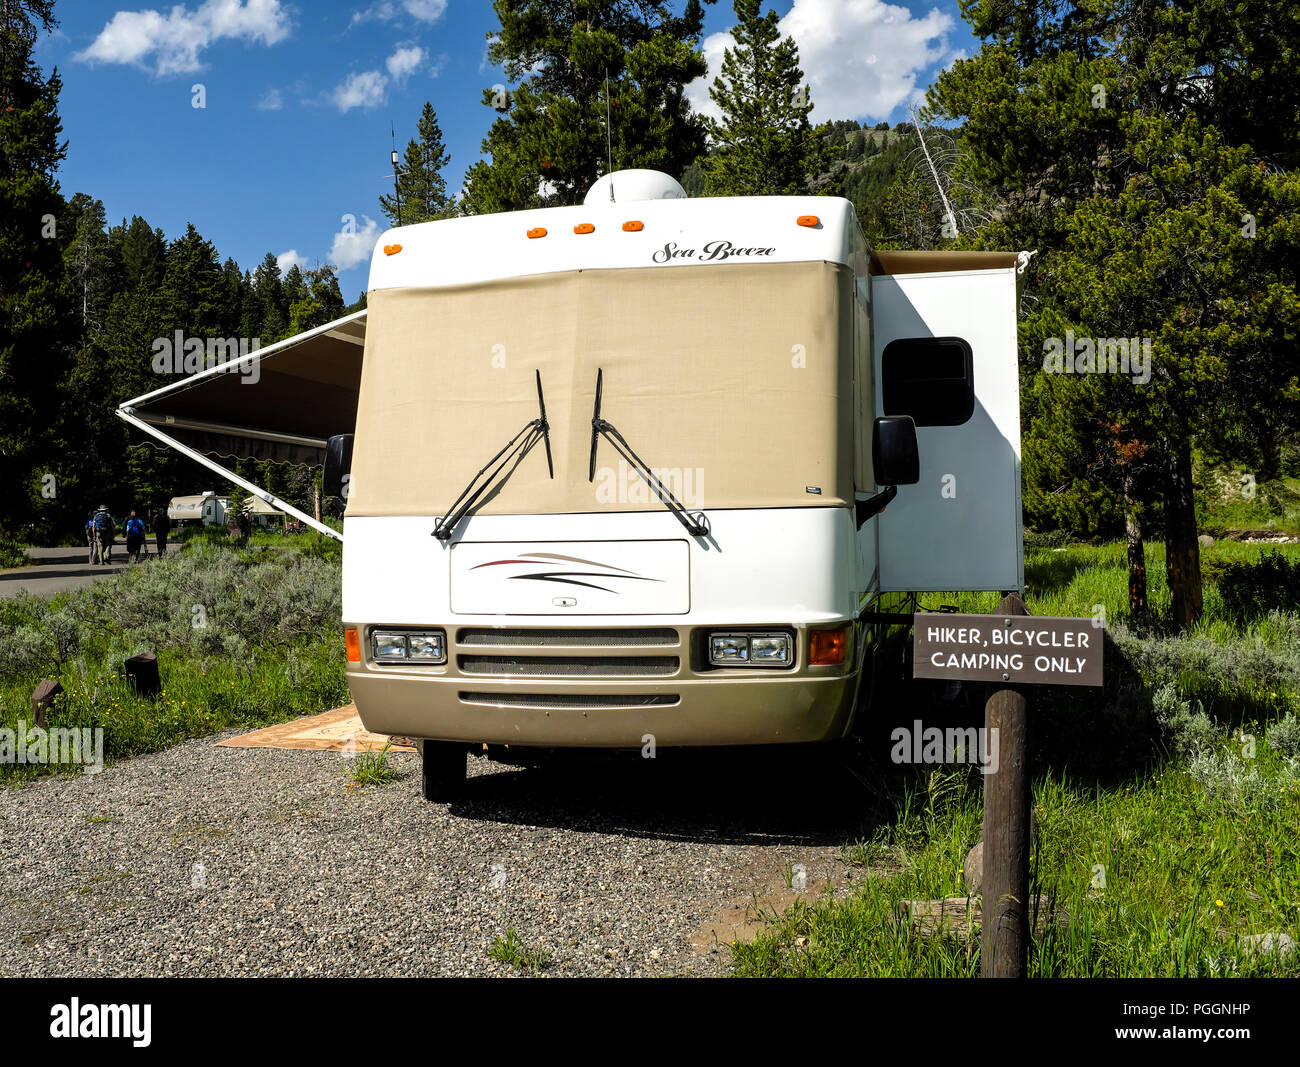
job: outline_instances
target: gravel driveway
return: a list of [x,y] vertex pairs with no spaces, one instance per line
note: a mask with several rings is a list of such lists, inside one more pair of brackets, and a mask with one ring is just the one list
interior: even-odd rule
[[494,940],[512,926],[524,943],[550,953],[546,974],[594,976],[718,975],[730,956],[716,935],[752,913],[755,900],[788,902],[787,866],[804,864],[810,891],[854,877],[838,860],[838,846],[862,833],[860,789],[827,754],[779,752],[660,753],[655,761],[600,752],[555,758],[525,769],[474,757],[464,799],[447,806],[419,798],[417,755],[389,755],[402,777],[387,785],[349,788],[348,759],[339,753],[214,747],[228,733],[106,767],[101,774],[45,780],[20,788],[0,788],[0,917],[5,933],[0,976],[505,975],[519,971],[488,956]]

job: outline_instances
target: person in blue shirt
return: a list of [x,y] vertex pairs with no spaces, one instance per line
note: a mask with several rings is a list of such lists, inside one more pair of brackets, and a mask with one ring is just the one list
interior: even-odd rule
[[92,512],[87,518],[84,529],[84,534],[88,549],[88,564],[94,564],[96,560],[97,539],[94,524],[94,513]]
[[132,510],[125,524],[126,545],[129,561],[138,562],[141,558],[146,533],[145,522],[138,517],[136,511]]

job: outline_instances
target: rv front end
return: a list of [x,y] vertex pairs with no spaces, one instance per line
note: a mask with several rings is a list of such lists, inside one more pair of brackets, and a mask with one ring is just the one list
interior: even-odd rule
[[431,535],[433,520],[419,517],[348,519],[344,554],[345,624],[350,631],[348,681],[363,722],[372,731],[441,741],[557,747],[714,746],[824,741],[842,736],[849,723],[860,647],[843,573],[853,565],[853,527],[847,509],[715,512],[710,540],[689,538],[668,512],[578,516],[475,516],[446,547]]

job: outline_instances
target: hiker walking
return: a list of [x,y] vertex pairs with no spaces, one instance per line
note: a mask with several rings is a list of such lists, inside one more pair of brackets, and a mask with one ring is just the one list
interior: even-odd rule
[[157,555],[160,557],[166,555],[167,541],[171,526],[171,521],[166,508],[159,508],[153,518],[153,525],[156,541]]
[[84,534],[88,550],[88,564],[94,564],[96,561],[96,556],[97,538],[94,526],[94,512],[89,514],[84,527]]
[[139,562],[144,544],[146,531],[144,521],[138,517],[136,512],[132,509],[125,523],[126,547],[129,561]]
[[104,565],[111,565],[111,553],[115,531],[114,521],[106,505],[101,505],[94,515],[93,523],[98,549],[98,555],[95,562]]

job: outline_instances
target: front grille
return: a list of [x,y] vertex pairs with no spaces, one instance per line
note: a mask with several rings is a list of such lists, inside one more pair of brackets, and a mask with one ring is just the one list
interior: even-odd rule
[[534,707],[544,709],[569,709],[606,708],[611,709],[674,705],[680,702],[679,694],[603,694],[498,693],[461,691],[458,698],[464,703],[484,706],[507,707]]
[[457,634],[457,645],[464,647],[543,647],[552,645],[601,648],[630,647],[676,647],[681,643],[677,630],[670,628],[624,628],[602,629],[552,628],[461,628]]
[[680,663],[679,657],[661,656],[628,657],[624,656],[593,657],[507,656],[459,655],[458,664],[461,674],[519,677],[625,677],[670,676],[678,671]]

